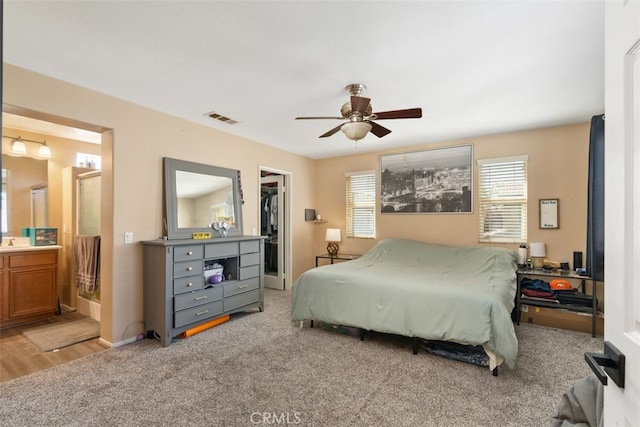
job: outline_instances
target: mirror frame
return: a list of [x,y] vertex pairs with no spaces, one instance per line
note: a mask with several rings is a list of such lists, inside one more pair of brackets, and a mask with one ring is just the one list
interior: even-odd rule
[[216,231],[209,227],[178,227],[177,208],[177,204],[176,171],[183,171],[192,173],[231,178],[233,185],[233,196],[234,218],[236,225],[228,230],[228,236],[243,236],[242,205],[240,190],[238,170],[197,163],[165,157],[164,158],[164,176],[165,226],[167,239],[193,239],[193,233],[211,232],[212,238],[222,238]]

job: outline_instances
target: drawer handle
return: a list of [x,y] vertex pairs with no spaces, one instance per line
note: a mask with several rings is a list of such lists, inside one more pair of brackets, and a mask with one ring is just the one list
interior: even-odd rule
[[193,282],[192,284],[191,282],[187,284],[186,287],[192,287],[193,286]]
[[238,289],[242,289],[248,287],[248,285],[244,284],[246,285],[240,285],[236,288]]
[[187,268],[187,271],[192,271],[193,270],[193,266],[192,268],[191,266]]
[[196,313],[196,316],[200,316],[208,313],[208,310],[207,310],[200,312]]
[[196,297],[194,300],[197,301],[202,300],[207,298],[206,294],[205,296]]
[[193,255],[193,253],[194,252],[191,251],[187,252],[187,255]]

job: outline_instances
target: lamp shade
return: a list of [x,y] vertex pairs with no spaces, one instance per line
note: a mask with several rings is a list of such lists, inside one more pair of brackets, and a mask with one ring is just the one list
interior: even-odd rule
[[51,156],[51,151],[49,146],[45,142],[39,147],[38,154],[41,157],[50,158]]
[[26,146],[24,142],[20,139],[16,139],[11,142],[10,147],[12,153],[17,154],[26,154]]
[[530,245],[530,251],[529,253],[531,257],[544,257],[546,256],[545,245],[543,242],[532,242]]
[[336,229],[328,228],[326,231],[325,240],[328,242],[340,242],[341,240],[341,231],[340,229]]
[[346,123],[341,127],[341,131],[350,139],[356,141],[363,139],[372,128],[371,123],[356,121]]

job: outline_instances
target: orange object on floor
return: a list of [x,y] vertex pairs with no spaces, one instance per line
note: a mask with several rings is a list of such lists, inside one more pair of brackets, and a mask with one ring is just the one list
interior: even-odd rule
[[180,338],[184,338],[189,337],[205,330],[211,328],[227,321],[230,319],[230,315],[225,315],[202,324],[198,326],[188,330],[184,332],[179,335]]

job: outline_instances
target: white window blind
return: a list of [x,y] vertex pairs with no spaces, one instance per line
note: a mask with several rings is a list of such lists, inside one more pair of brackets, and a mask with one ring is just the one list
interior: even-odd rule
[[478,160],[478,178],[479,228],[479,242],[522,243],[527,242],[527,166],[528,156],[519,156],[506,158]]
[[369,238],[375,238],[375,193],[376,189],[375,178],[375,171],[346,173],[346,237]]

